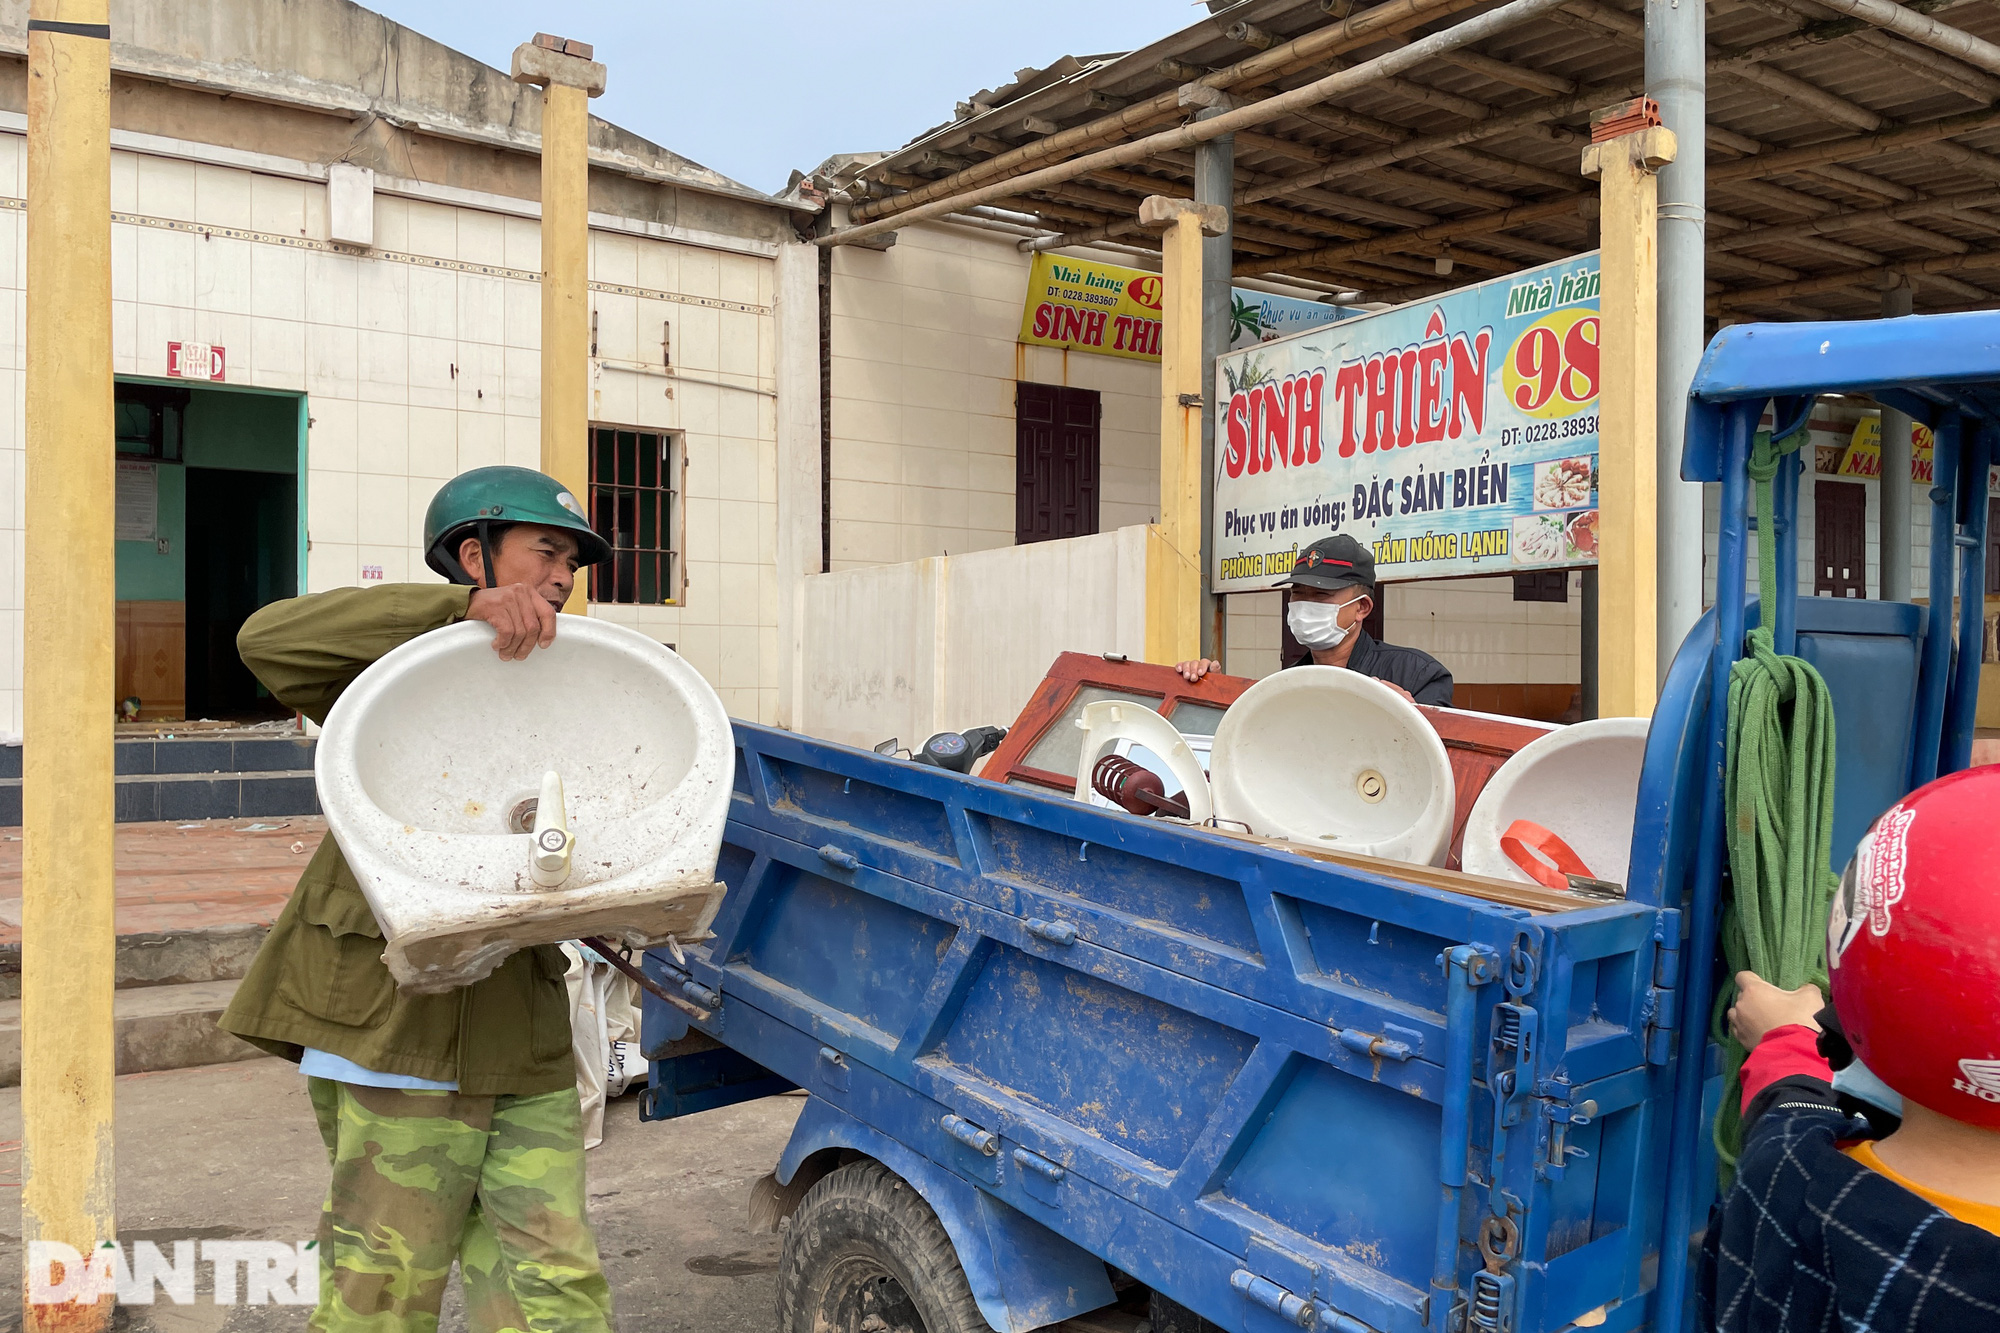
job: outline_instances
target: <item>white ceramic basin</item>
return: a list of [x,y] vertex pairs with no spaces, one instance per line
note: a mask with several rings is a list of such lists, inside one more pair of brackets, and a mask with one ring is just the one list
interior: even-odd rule
[[1467,872],[1525,883],[1536,882],[1500,850],[1499,839],[1514,821],[1525,819],[1551,830],[1576,852],[1595,878],[1623,884],[1626,880],[1639,781],[1649,723],[1644,718],[1604,718],[1561,727],[1525,745],[1494,772],[1469,813],[1461,849],[1461,864]]
[[1249,688],[1224,714],[1211,751],[1210,772],[1217,821],[1247,825],[1253,833],[1416,864],[1441,865],[1450,843],[1455,784],[1441,738],[1413,705],[1374,679],[1339,667],[1303,666],[1280,671]]
[[[713,688],[669,648],[632,630],[591,618],[564,615],[553,645],[517,662],[501,662],[490,648],[491,627],[471,621],[424,634],[374,663],[345,691],[329,715],[317,748],[316,777],[322,809],[386,937],[385,961],[403,990],[432,993],[476,982],[522,946],[601,934],[638,946],[703,935],[724,892],[714,875],[733,777],[734,750],[727,716]],[[574,848],[568,878],[556,888],[539,887],[532,876],[533,806],[550,771],[560,776]]]
[[1084,708],[1075,725],[1085,731],[1077,775],[1075,798],[1107,806],[1112,804],[1092,791],[1092,770],[1100,759],[1111,752],[1127,756],[1164,777],[1167,796],[1182,795],[1189,805],[1191,822],[1205,823],[1213,812],[1208,780],[1194,751],[1170,722],[1148,706],[1127,700],[1097,700]]

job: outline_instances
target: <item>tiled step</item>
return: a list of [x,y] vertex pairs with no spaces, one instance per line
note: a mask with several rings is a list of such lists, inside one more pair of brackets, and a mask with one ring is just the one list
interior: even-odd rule
[[[317,739],[293,734],[224,737],[128,738],[115,741],[115,772],[120,775],[287,771],[310,771]],[[18,744],[0,745],[0,780],[22,777],[22,747]]]
[[[264,924],[224,924],[209,928],[169,932],[120,933],[116,940],[115,985],[120,989],[241,979],[269,930]],[[17,1000],[20,994],[21,960],[19,942],[0,943],[0,1000]],[[225,908],[216,914],[228,915]]]
[[[117,990],[114,996],[114,1032],[117,1074],[148,1072],[256,1058],[263,1053],[215,1026],[240,982],[234,979]],[[20,1000],[0,1001],[0,1087],[19,1086],[21,1066]]]
[[[214,1026],[324,833],[323,821],[311,816],[227,823],[124,825],[117,831],[115,900],[116,944],[114,1015],[118,1073],[145,1072],[253,1058],[259,1053]],[[0,1087],[18,1082],[21,961],[20,834],[0,835]]]
[[[115,742],[116,818],[120,823],[310,815],[319,813],[312,773],[315,739],[296,736],[242,738],[128,739]],[[18,827],[21,822],[21,746],[0,746],[0,827]]]

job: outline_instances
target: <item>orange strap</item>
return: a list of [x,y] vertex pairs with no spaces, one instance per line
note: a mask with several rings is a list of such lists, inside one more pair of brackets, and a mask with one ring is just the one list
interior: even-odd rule
[[[1501,850],[1515,865],[1537,882],[1552,889],[1569,890],[1568,874],[1595,878],[1574,850],[1551,830],[1529,820],[1515,820],[1498,840]],[[1536,852],[1549,859],[1545,862]]]

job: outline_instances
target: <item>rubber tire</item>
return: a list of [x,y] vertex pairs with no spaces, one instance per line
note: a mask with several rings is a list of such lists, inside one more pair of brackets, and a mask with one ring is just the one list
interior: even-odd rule
[[[780,1333],[950,1333],[994,1333],[979,1311],[949,1237],[933,1210],[911,1185],[878,1162],[867,1160],[846,1164],[814,1184],[786,1225],[778,1274],[778,1312]],[[908,1303],[880,1304],[886,1277],[899,1285]],[[911,1312],[922,1322],[919,1328],[907,1322]]]

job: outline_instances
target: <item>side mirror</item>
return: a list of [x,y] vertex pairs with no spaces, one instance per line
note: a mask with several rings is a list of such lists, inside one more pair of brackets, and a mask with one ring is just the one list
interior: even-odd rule
[[874,753],[887,757],[894,757],[900,748],[899,739],[893,737],[873,747]]

